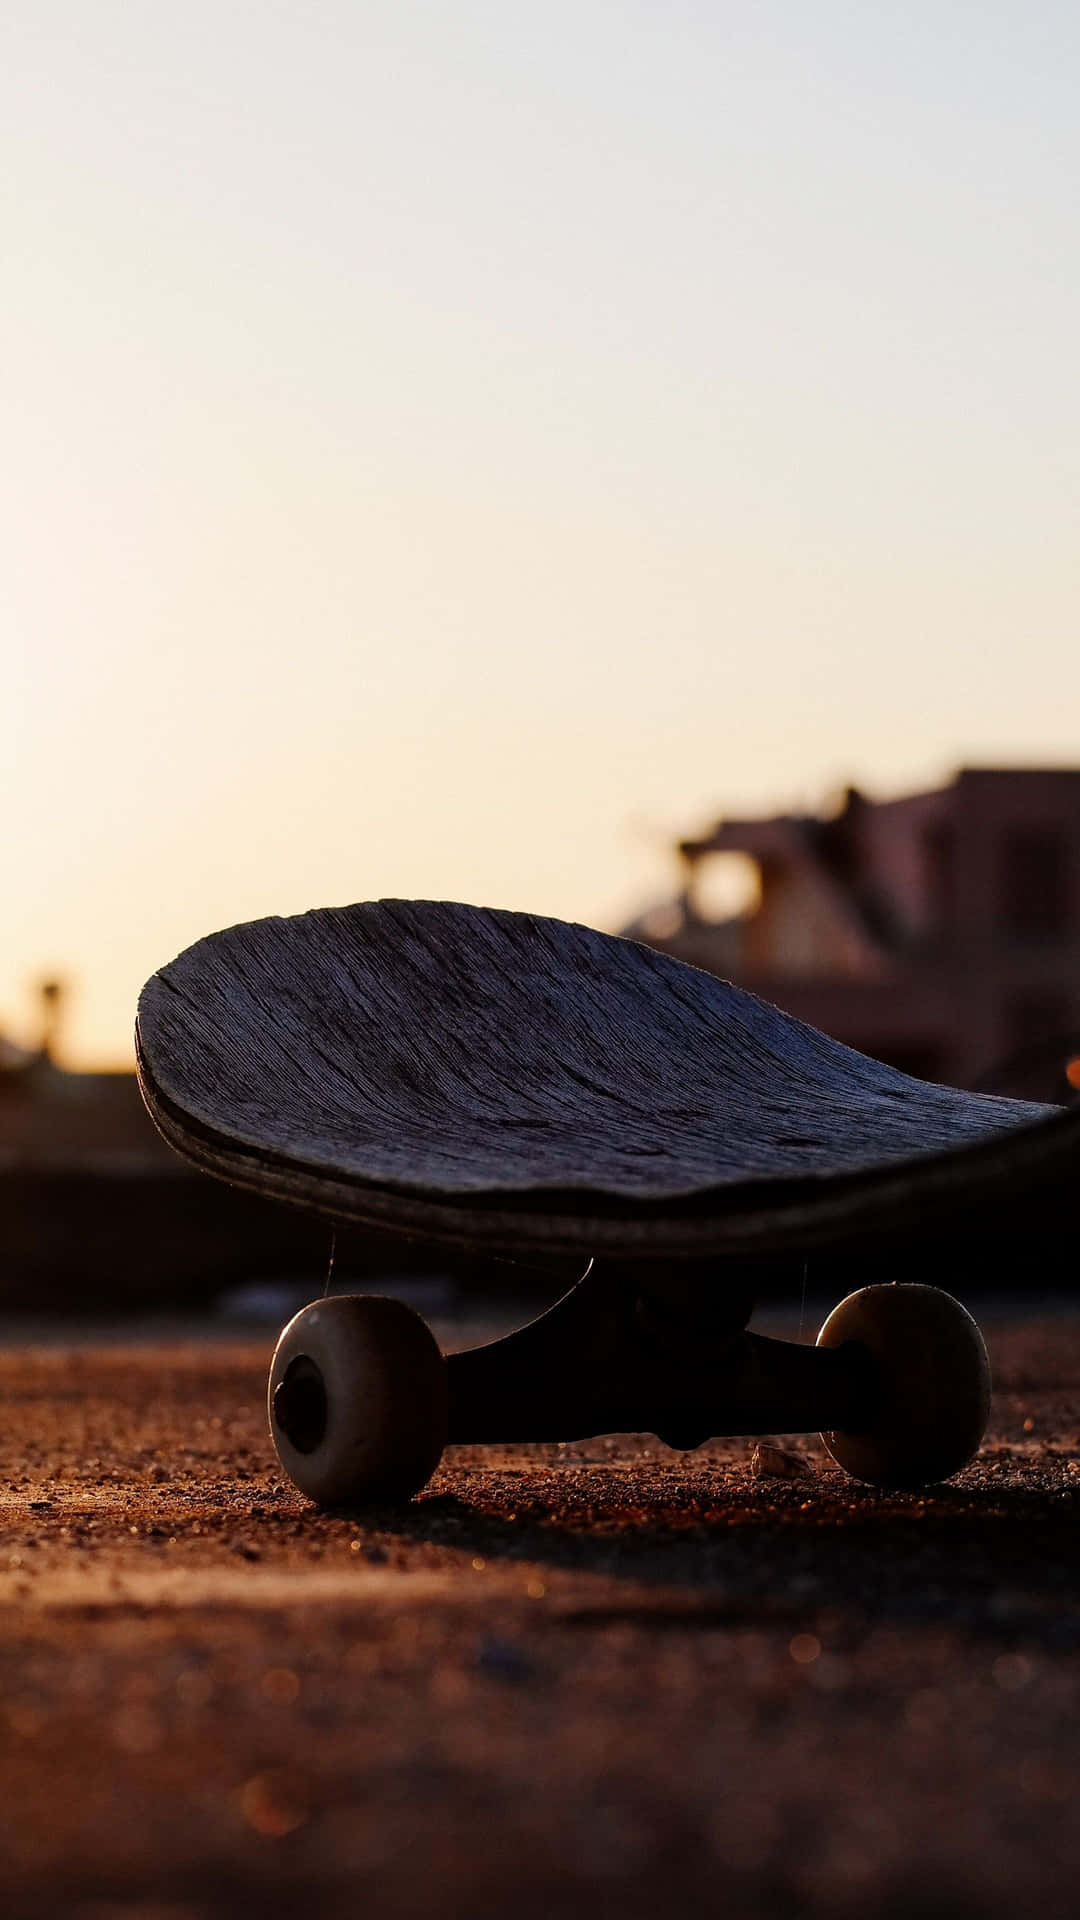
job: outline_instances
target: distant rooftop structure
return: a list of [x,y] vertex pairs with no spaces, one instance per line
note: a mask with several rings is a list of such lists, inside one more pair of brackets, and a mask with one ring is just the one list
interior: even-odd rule
[[21,1071],[28,1065],[32,1056],[0,1032],[0,1075],[11,1074]]
[[181,1163],[160,1138],[147,1117],[133,1073],[74,1073],[58,1067],[44,1051],[28,1054],[0,1042],[0,1172],[56,1170],[151,1172],[172,1175],[183,1172]]
[[[724,820],[677,844],[682,882],[677,897],[642,915],[623,932],[693,964],[731,978],[852,1046],[925,1078],[1049,1099],[1068,1097],[1076,1065],[1066,1078],[1071,1052],[1080,1055],[1080,769],[964,769],[944,788],[877,803],[850,787],[833,813]],[[738,911],[717,911],[709,897],[735,869],[745,899]]]

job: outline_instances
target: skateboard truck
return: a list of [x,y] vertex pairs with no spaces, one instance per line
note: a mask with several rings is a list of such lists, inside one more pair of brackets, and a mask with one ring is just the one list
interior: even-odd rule
[[873,1362],[862,1349],[820,1351],[750,1334],[729,1319],[718,1324],[706,1313],[677,1314],[645,1291],[633,1270],[598,1266],[541,1318],[501,1340],[447,1358],[449,1443],[569,1441],[615,1431],[650,1431],[673,1447],[689,1450],[718,1435],[817,1430],[866,1424],[873,1398]]
[[819,1432],[833,1458],[859,1479],[885,1487],[915,1488],[948,1478],[966,1463],[979,1445],[989,1412],[989,1366],[980,1333],[963,1306],[938,1289],[912,1284],[872,1285],[848,1296],[827,1320],[813,1348],[747,1332],[749,1296],[733,1325],[735,1289],[725,1294],[730,1313],[719,1324],[691,1283],[651,1293],[648,1268],[600,1264],[539,1319],[502,1339],[444,1358],[423,1319],[399,1301],[372,1296],[330,1296],[301,1311],[283,1331],[271,1368],[267,1401],[271,1432],[282,1464],[300,1490],[325,1505],[406,1499],[425,1485],[446,1446],[573,1441],[608,1432],[645,1431],[684,1451],[720,1435]]

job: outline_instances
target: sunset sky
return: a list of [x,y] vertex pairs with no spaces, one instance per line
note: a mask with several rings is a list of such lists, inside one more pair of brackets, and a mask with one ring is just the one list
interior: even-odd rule
[[0,1030],[31,1034],[33,978],[58,969],[77,982],[67,1056],[77,1064],[126,1062],[140,981],[184,944],[222,923],[389,893],[463,898],[617,925],[671,882],[665,841],[726,811],[812,805],[844,779],[883,795],[946,776],[957,762],[1080,761],[1079,10],[1038,0],[869,7],[832,0],[547,0],[274,0],[125,5],[116,0],[7,0],[0,29],[0,152],[4,185],[2,659],[4,819],[0,848]]

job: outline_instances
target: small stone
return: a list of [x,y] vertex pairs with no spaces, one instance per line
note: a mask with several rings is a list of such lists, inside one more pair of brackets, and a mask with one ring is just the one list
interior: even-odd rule
[[241,1788],[238,1798],[242,1816],[256,1833],[272,1839],[281,1839],[302,1826],[308,1817],[308,1796],[303,1782],[291,1770],[275,1768],[254,1776]]
[[482,1672],[510,1684],[520,1684],[533,1678],[536,1672],[532,1662],[519,1646],[502,1636],[490,1635],[481,1642],[475,1657],[475,1664]]
[[791,1480],[809,1475],[810,1468],[802,1456],[768,1442],[760,1442],[755,1446],[750,1465],[750,1472],[756,1477],[770,1477]]

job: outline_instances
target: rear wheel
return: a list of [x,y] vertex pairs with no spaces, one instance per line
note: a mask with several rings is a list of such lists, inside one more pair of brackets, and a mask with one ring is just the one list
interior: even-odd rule
[[855,1478],[883,1488],[910,1489],[941,1482],[959,1471],[977,1452],[988,1422],[991,1397],[990,1365],[979,1327],[963,1306],[944,1291],[920,1284],[872,1285],[848,1296],[833,1311],[819,1333],[817,1345],[829,1348],[855,1342],[873,1354],[876,1383],[868,1408],[868,1423],[860,1432],[827,1432],[820,1436],[832,1457]]
[[446,1364],[432,1333],[420,1316],[399,1301],[375,1296],[334,1296],[303,1308],[283,1330],[272,1361],[268,1386],[268,1412],[271,1435],[283,1468],[301,1492],[322,1505],[406,1501],[422,1487],[437,1467],[447,1436]]

